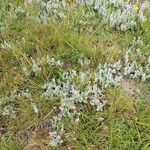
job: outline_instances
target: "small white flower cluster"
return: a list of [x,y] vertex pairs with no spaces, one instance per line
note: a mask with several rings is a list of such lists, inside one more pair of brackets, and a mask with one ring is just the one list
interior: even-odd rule
[[[16,9],[15,12],[18,13],[18,12],[25,13],[30,18],[26,8],[25,9],[23,8],[29,6],[34,5],[38,5],[36,6],[40,7],[36,20],[40,22],[47,23],[48,20],[53,19],[58,19],[58,18],[62,19],[66,17],[67,16],[67,12],[72,11],[77,8],[78,5],[87,8],[89,8],[87,12],[88,13],[94,12],[94,10],[98,13],[104,22],[110,25],[110,26],[122,31],[125,31],[129,29],[136,28],[140,22],[141,24],[147,19],[144,15],[144,13],[145,9],[150,8],[150,4],[149,2],[145,2],[138,5],[127,2],[123,0],[77,0],[73,1],[70,5],[66,0],[56,0],[45,2],[41,0],[34,0],[36,1],[31,0],[27,0],[24,2],[24,6],[21,6],[16,8],[11,5],[12,6],[14,12],[14,8]],[[15,18],[17,15],[14,14]]]
[[[143,82],[150,78],[150,66],[149,59],[150,55],[148,58],[142,55],[142,50],[141,52],[140,46],[143,45],[143,42],[141,38],[138,38],[136,41],[134,38],[132,45],[129,49],[129,50],[126,51],[124,59],[125,63],[123,74],[126,76],[130,76],[132,78],[137,79],[141,79]],[[135,59],[137,58],[141,59],[143,56],[145,60],[146,58],[147,60],[146,64],[147,65],[143,66]]]
[[128,62],[125,67],[124,70],[124,75],[128,76],[126,75],[128,75],[132,78],[142,79],[140,80],[145,81],[150,78],[150,66],[148,63],[145,68],[144,70],[144,66],[143,68],[140,64],[137,63],[139,62],[134,61],[132,62]]
[[[144,15],[144,12],[146,8],[150,8],[150,4],[147,2],[144,3],[138,6],[135,5],[124,1],[122,0],[77,0],[77,3],[82,5],[83,6],[93,6],[95,10],[99,13],[102,18],[104,22],[108,23],[110,26],[115,27],[120,30],[123,31],[125,31],[132,28],[137,27],[137,23],[143,23],[146,19]],[[114,7],[114,10],[116,11],[113,11],[112,7]]]
[[23,73],[25,76],[29,76],[31,72],[30,73],[29,68],[28,70],[25,64],[22,64],[21,68],[22,68]]
[[47,56],[47,63],[50,65],[54,66],[58,66],[62,67],[63,66],[63,62],[59,61],[61,60],[57,60],[54,58],[50,58],[48,54]]
[[[66,17],[67,16],[67,12],[72,11],[80,6],[87,8],[89,8],[87,12],[82,16],[84,17],[89,16],[89,12],[94,14],[94,10],[98,13],[100,17],[105,23],[110,25],[110,26],[122,31],[126,31],[130,29],[138,27],[138,24],[142,24],[146,19],[144,15],[144,13],[145,9],[149,9],[150,8],[150,4],[149,2],[145,2],[137,5],[132,3],[126,2],[123,0],[73,0],[70,5],[67,1],[68,0],[50,0],[46,2],[41,0],[25,0],[24,5],[17,7],[15,7],[12,3],[11,6],[10,15],[13,14],[13,15],[16,19],[18,11],[20,13],[25,13],[27,18],[31,18],[31,17],[27,11],[26,7],[31,6],[37,5],[37,7],[40,7],[39,11],[37,14],[36,20],[41,23],[47,23],[48,20],[53,19],[62,19]],[[87,23],[87,19],[81,19]],[[86,17],[89,18],[91,17]]]
[[102,89],[101,91],[97,84],[94,84],[92,88],[92,93],[91,91],[92,95],[90,97],[90,103],[92,106],[96,106],[97,107],[97,111],[103,111],[103,110],[104,105],[105,107],[106,101],[102,100],[100,102],[100,98],[101,100],[103,95],[102,93]]
[[48,1],[46,5],[46,9],[48,13],[55,15],[55,17],[59,16],[60,18],[64,18],[65,16],[65,9],[67,9],[67,4],[65,0],[60,1],[58,0],[54,0],[52,1]]
[[53,146],[58,146],[56,145],[60,144],[64,142],[62,141],[60,136],[58,135],[56,131],[52,131],[54,132],[49,132],[50,140],[50,145]]
[[31,102],[32,110],[33,108],[34,113],[38,114],[39,111],[35,103]]
[[90,63],[91,63],[89,59],[85,58],[84,60],[80,59],[79,58],[79,62],[81,66],[82,67],[89,67]]
[[122,66],[119,60],[118,62],[117,62],[113,64],[104,64],[104,66],[99,65],[98,68],[98,72],[95,73],[95,82],[100,82],[103,88],[104,86],[105,88],[111,85],[115,86],[119,84],[122,79],[123,75],[122,77]]
[[90,71],[81,72],[83,71],[79,72],[78,77],[81,82],[81,83],[85,82],[87,78],[91,78],[91,74]]
[[93,8],[89,10],[92,11],[92,9],[97,11],[102,18],[104,22],[109,24],[111,27],[115,27],[120,30],[123,31],[136,27],[138,23],[143,23],[146,19],[144,15],[144,12],[146,8],[149,8],[150,4],[147,2],[145,2],[141,4],[139,4],[139,6],[126,2],[122,0],[76,0],[71,4],[73,5],[68,5],[68,3],[64,0],[61,1],[57,0],[52,0],[54,1],[49,1],[45,4],[46,6],[46,12],[52,14],[54,15],[52,16],[59,16],[60,18],[64,18],[65,16],[65,12],[77,5]]
[[23,7],[19,6],[20,7],[16,7],[15,11],[17,12],[15,13],[26,13],[26,12]]
[[36,62],[32,57],[31,60],[31,65],[32,63],[31,67],[27,67],[27,65],[25,65],[23,58],[20,58],[21,63],[21,67],[23,72],[26,76],[28,76],[32,73],[30,72],[34,72],[36,75],[40,73],[42,69],[42,65],[49,64],[47,65],[61,67],[63,66],[63,62],[61,60],[57,60],[54,58],[50,58],[48,54],[46,57],[42,57],[40,60],[38,57]]
[[[62,81],[60,80],[53,79],[52,82],[45,84],[42,88],[46,90],[43,94],[44,97],[51,98],[58,98],[61,100],[59,109],[60,109],[61,112],[55,116],[53,117],[52,121],[53,127],[56,127],[57,123],[58,123],[63,120],[62,119],[62,118],[67,116],[71,118],[72,121],[74,117],[74,116],[78,114],[79,115],[76,111],[76,104],[83,103],[87,103],[89,98],[90,102],[90,104],[97,107],[97,111],[102,111],[103,107],[105,104],[104,100],[103,102],[102,99],[102,92],[98,86],[99,85],[94,84],[93,86],[89,84],[85,84],[85,88],[84,89],[80,89],[80,84],[78,84],[76,83],[76,79],[80,79],[79,75],[81,74],[73,70],[69,71],[71,72],[65,72],[62,76]],[[87,74],[86,78],[90,77]],[[81,85],[82,83],[82,81],[80,81]]]
[[7,49],[11,48],[11,45],[7,42],[4,40],[4,42],[0,44],[0,48],[3,49]]
[[[82,78],[79,75],[84,73],[77,73],[77,72],[73,70],[69,72],[65,72],[63,75],[62,81],[53,79],[52,82],[46,84],[42,87],[47,90],[42,94],[46,97],[52,97],[50,98],[56,97],[61,99],[61,103],[60,110],[63,111],[69,111],[70,109],[75,110],[76,108],[76,103],[87,103],[88,98],[89,99],[91,100],[91,104],[96,104],[95,106],[99,107],[103,103],[100,103],[102,94],[102,92],[100,88],[97,84],[90,85],[90,84],[85,85],[85,87],[84,89],[80,89],[80,84],[86,84],[82,82]],[[85,75],[86,77],[84,78],[88,78],[91,76],[89,75]],[[76,84],[76,79],[79,79],[77,80],[79,85]],[[96,99],[92,98],[95,97],[96,97]],[[100,110],[98,107],[97,110]],[[99,106],[98,104],[99,101]],[[86,74],[85,72],[84,74]]]
[[16,118],[16,112],[12,106],[10,105],[5,106],[2,110],[2,115],[5,116],[10,116],[10,118]]
[[17,97],[18,99],[18,94],[17,96],[16,91],[12,91],[9,97],[6,97],[0,98],[0,114],[3,116],[10,116],[10,118],[16,118],[16,112],[12,104],[15,103],[16,99]]

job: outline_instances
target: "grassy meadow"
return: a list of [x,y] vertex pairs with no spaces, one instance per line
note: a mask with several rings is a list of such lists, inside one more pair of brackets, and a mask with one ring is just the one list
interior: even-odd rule
[[[82,6],[78,6],[67,11],[64,18],[56,17],[53,13],[47,16],[47,20],[41,15],[42,20],[38,20],[38,16],[43,12],[38,3],[29,4],[22,0],[0,0],[0,101],[0,150],[85,150],[150,150],[150,78],[143,79],[145,76],[136,75],[140,78],[133,78],[129,75],[124,75],[122,70],[126,67],[124,58],[128,49],[133,49],[133,52],[129,58],[130,62],[135,59],[141,66],[148,66],[150,71],[150,12],[148,8],[144,13],[147,19],[141,25],[139,22],[138,27],[122,31],[103,22],[101,17],[97,13]],[[96,102],[90,103],[90,98],[95,99],[89,93],[86,102],[77,100],[71,104],[73,98],[69,89],[67,92],[69,98],[61,98],[64,92],[63,85],[67,85],[73,88],[77,86],[74,96],[79,95],[83,92],[86,94],[86,85],[95,86],[96,82],[103,93],[101,97],[103,106]],[[105,72],[102,83],[100,78],[98,84],[95,77],[98,67],[107,64],[111,65],[119,61],[123,69],[117,70],[118,75],[115,79],[122,77],[118,84],[109,85],[103,88],[102,85],[106,83]],[[54,128],[52,125],[52,118],[61,112],[60,106],[65,106],[68,110],[64,113],[68,114],[60,118],[59,122]],[[51,83],[55,77],[57,86],[62,93],[57,95],[53,88],[47,91],[46,83]],[[63,78],[63,73],[75,71],[77,75],[73,79],[69,77]],[[142,40],[142,44],[133,43],[139,39]],[[55,129],[59,135],[50,136],[55,133]],[[69,1],[67,3],[71,6],[73,2]],[[102,107],[99,112],[97,107]],[[137,55],[136,49],[140,51]],[[149,66],[147,61],[149,56]],[[131,75],[135,75],[131,70]],[[115,72],[112,77],[116,76]],[[106,67],[102,67],[104,71]],[[146,75],[150,75],[149,71]],[[59,85],[63,79],[63,83]],[[79,77],[84,77],[85,74],[85,79]],[[54,96],[51,96],[52,91]],[[58,143],[56,146],[54,142]]]

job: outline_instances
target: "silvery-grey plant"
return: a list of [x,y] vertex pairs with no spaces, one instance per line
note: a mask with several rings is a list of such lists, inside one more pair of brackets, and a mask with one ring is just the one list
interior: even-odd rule
[[[103,20],[105,22],[111,26],[116,28],[122,31],[125,31],[129,29],[137,27],[138,23],[143,23],[146,19],[144,15],[144,12],[146,8],[150,8],[150,4],[147,2],[145,2],[137,6],[134,4],[129,3],[122,0],[85,0],[79,0],[75,1],[79,4],[80,4],[83,6],[93,6],[95,10],[99,13]],[[115,9],[114,11],[112,8],[113,6]]]
[[[146,19],[144,15],[144,13],[145,9],[150,8],[150,4],[149,2],[145,2],[138,5],[134,4],[121,0],[74,0],[71,5],[65,0],[52,0],[54,1],[48,0],[50,1],[45,2],[41,0],[37,0],[33,1],[34,0],[25,0],[24,5],[16,8],[12,3],[11,6],[12,10],[15,10],[16,13],[20,12],[26,14],[26,17],[30,18],[29,14],[24,7],[26,8],[27,7],[32,5],[36,5],[40,8],[38,13],[37,14],[37,21],[42,23],[47,23],[48,20],[53,19],[62,19],[66,17],[67,16],[67,12],[72,11],[78,7],[79,6],[83,7],[88,8],[87,15],[89,15],[88,12],[91,12],[95,10],[100,17],[105,23],[110,25],[110,26],[122,31],[125,31],[129,29],[137,28],[138,24],[142,24]],[[17,16],[13,11],[13,13],[16,18]]]
[[[140,37],[136,40],[135,38],[133,41],[131,47],[127,50],[126,50],[124,58],[124,62],[125,62],[123,70],[123,74],[126,76],[128,76],[132,78],[139,79],[143,81],[145,81],[150,78],[150,71],[149,56],[143,56],[142,54],[142,50],[140,48],[143,44],[143,42],[141,38]],[[137,61],[144,57],[147,61],[145,65],[139,64],[141,63]]]
[[99,83],[103,86],[101,87],[107,87],[111,85],[115,86],[119,84],[122,79],[123,75],[122,77],[122,66],[120,61],[117,61],[119,62],[115,62],[114,64],[104,64],[103,66],[99,65],[98,67],[98,71],[95,74],[95,82],[101,82]]
[[[73,4],[72,5],[68,5],[68,3],[64,0],[60,1],[56,0],[52,1],[48,1],[46,4],[46,12],[55,15],[53,16],[58,16],[61,18],[65,17],[66,12],[70,9],[74,8],[77,5],[79,5],[83,7],[89,7],[91,8],[90,11],[95,10],[96,10],[105,23],[109,24],[112,27],[116,27],[114,28],[118,29],[122,31],[125,31],[129,29],[135,28],[137,27],[139,23],[143,23],[146,19],[144,15],[144,12],[146,8],[149,8],[150,4],[147,2],[145,2],[139,5],[139,6],[126,2],[122,0],[75,0]],[[72,8],[69,7],[73,6],[72,7]]]

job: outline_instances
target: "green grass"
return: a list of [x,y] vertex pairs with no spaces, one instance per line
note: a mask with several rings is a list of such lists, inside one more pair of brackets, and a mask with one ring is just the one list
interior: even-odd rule
[[[5,18],[5,22],[8,26],[6,30],[0,36],[0,41],[6,40],[13,46],[8,49],[0,49],[0,97],[9,96],[11,91],[29,89],[33,95],[33,99],[36,103],[39,110],[39,114],[35,114],[32,109],[30,101],[25,98],[18,99],[14,102],[9,101],[5,102],[12,105],[18,110],[17,119],[13,119],[8,116],[0,116],[0,126],[4,129],[1,133],[1,150],[29,150],[33,149],[40,150],[47,150],[56,149],[61,150],[70,148],[76,150],[144,150],[150,150],[150,104],[149,100],[150,82],[144,83],[137,82],[136,86],[138,86],[141,90],[141,94],[134,98],[119,87],[115,88],[109,88],[106,92],[106,97],[108,102],[103,112],[98,112],[94,109],[88,106],[82,106],[81,116],[79,124],[72,124],[69,119],[64,119],[64,127],[68,134],[68,136],[64,138],[64,143],[55,148],[50,147],[49,143],[48,128],[50,118],[54,114],[53,107],[59,105],[59,101],[51,99],[52,100],[47,100],[40,96],[42,92],[41,87],[42,85],[54,76],[59,77],[63,70],[55,67],[42,66],[42,75],[34,76],[34,75],[27,77],[22,73],[21,69],[22,67],[21,58],[28,67],[31,67],[31,56],[35,59],[40,58],[48,54],[53,57],[63,60],[65,64],[64,70],[74,69],[81,70],[78,63],[78,59],[86,57],[90,59],[92,64],[93,71],[99,63],[104,64],[105,62],[110,63],[115,60],[122,59],[126,48],[130,46],[133,37],[144,37],[145,51],[150,55],[150,53],[146,51],[149,48],[150,39],[149,20],[144,24],[143,28],[138,31],[129,31],[125,33],[119,32],[112,29],[100,22],[98,18],[92,19],[96,22],[92,26],[92,32],[87,30],[90,28],[77,24],[82,20],[79,9],[79,14],[73,13],[65,20],[61,22],[50,21],[46,24],[37,24],[34,19],[37,9],[31,10],[28,11],[34,16],[30,21],[22,16],[13,19],[13,12],[11,15],[6,12],[1,13]],[[98,122],[99,115],[104,118],[104,122]],[[14,1],[18,6],[21,1]]]

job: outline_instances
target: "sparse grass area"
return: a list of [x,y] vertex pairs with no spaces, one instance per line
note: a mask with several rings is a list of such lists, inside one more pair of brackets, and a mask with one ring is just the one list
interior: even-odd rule
[[[49,150],[53,149],[60,150],[132,150],[150,150],[150,82],[148,79],[145,83],[135,80],[133,85],[135,89],[141,89],[138,94],[132,95],[120,86],[114,87],[108,87],[105,91],[105,99],[107,103],[104,107],[104,111],[99,112],[88,104],[83,104],[76,108],[80,114],[80,123],[71,122],[68,117],[63,120],[64,129],[67,135],[62,136],[64,142],[56,147],[50,146],[49,131],[51,117],[59,111],[53,108],[60,105],[60,100],[51,98],[47,99],[42,96],[43,91],[42,86],[53,78],[61,78],[63,72],[73,69],[79,71],[87,70],[81,67],[78,61],[87,57],[91,62],[90,70],[94,71],[99,64],[112,63],[118,60],[122,61],[127,48],[129,48],[134,38],[142,37],[144,44],[142,48],[145,55],[150,56],[150,18],[149,13],[146,14],[148,19],[140,29],[123,32],[118,31],[115,29],[111,28],[103,23],[98,16],[93,16],[89,23],[85,24],[79,24],[85,19],[82,15],[81,7],[74,12],[67,13],[67,18],[61,21],[51,20],[45,24],[36,22],[38,7],[27,7],[30,18],[25,17],[23,13],[19,13],[15,16],[14,10],[8,11],[9,8],[8,1],[0,0],[0,9],[0,21],[7,27],[0,35],[0,42],[6,41],[12,46],[8,48],[0,48],[0,112],[7,105],[12,106],[17,113],[14,119],[11,115],[5,116],[0,113],[0,128],[1,142],[0,149],[5,150]],[[32,59],[37,60],[48,55],[58,60],[62,60],[64,63],[63,67],[42,65],[41,73],[37,74],[33,72],[28,76],[24,74],[22,69],[25,64],[28,69],[32,68]],[[28,89],[32,95],[32,101],[26,97],[17,97],[14,102],[11,98],[11,92],[16,90],[18,93]],[[23,0],[10,0],[16,6],[23,4]],[[33,101],[38,109],[38,113],[35,112],[32,106]],[[145,61],[141,55],[141,63]],[[2,104],[2,98],[6,99]],[[90,80],[86,82],[92,82]]]

